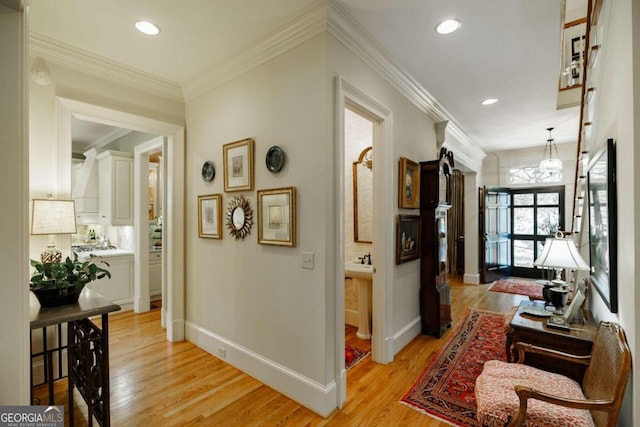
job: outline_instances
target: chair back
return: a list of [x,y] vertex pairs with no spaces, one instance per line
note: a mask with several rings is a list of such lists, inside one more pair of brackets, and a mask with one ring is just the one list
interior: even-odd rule
[[619,412],[625,389],[631,370],[631,353],[627,343],[625,333],[617,323],[609,322],[600,322],[593,345],[591,355],[591,361],[585,373],[583,384],[583,392],[588,399],[609,400],[613,402],[610,411],[591,411],[596,426],[616,426]]

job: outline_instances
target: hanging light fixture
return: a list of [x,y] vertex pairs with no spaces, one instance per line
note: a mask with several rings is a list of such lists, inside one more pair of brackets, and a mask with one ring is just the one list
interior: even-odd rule
[[545,146],[544,156],[539,165],[539,169],[551,173],[558,172],[562,170],[562,161],[559,155],[556,144],[551,136],[551,131],[555,128],[551,127],[546,129],[549,133],[549,137]]

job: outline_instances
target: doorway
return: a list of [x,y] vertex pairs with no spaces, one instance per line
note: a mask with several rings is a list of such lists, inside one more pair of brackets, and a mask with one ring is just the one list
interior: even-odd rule
[[[70,187],[71,153],[71,122],[73,117],[106,125],[159,135],[163,135],[166,139],[164,143],[164,152],[169,160],[166,164],[166,178],[164,221],[167,226],[163,241],[164,270],[166,297],[162,304],[166,319],[165,325],[169,341],[184,341],[184,302],[185,298],[184,275],[184,196],[184,127],[108,108],[56,96],[56,105],[59,124],[58,128],[59,164],[68,166],[61,169],[61,179]],[[143,267],[140,263],[140,256],[135,256],[134,261],[134,269],[139,272]],[[137,243],[135,249],[136,254],[140,254],[142,249]],[[140,289],[134,289],[134,298],[140,294]],[[148,260],[144,267],[148,268]]]
[[394,240],[395,223],[393,215],[393,206],[387,201],[392,199],[394,193],[393,180],[387,178],[393,174],[393,137],[392,128],[393,116],[390,110],[371,98],[339,75],[335,80],[336,87],[335,120],[335,151],[336,177],[334,183],[336,218],[334,245],[335,321],[335,373],[337,406],[341,408],[346,399],[345,336],[345,237],[344,229],[345,217],[345,169],[344,112],[346,107],[359,112],[377,124],[374,129],[372,150],[373,174],[373,185],[376,190],[373,195],[373,248],[372,301],[372,322],[371,357],[374,362],[387,363],[393,360],[393,337],[388,336],[392,330],[393,282]]
[[551,186],[549,187],[523,188],[516,189],[492,187],[484,187],[480,189],[480,210],[479,214],[480,236],[483,246],[480,252],[481,274],[481,283],[487,283],[510,275],[531,278],[540,278],[542,273],[533,263],[541,252],[546,238],[552,236],[559,230],[563,230],[565,219],[564,211],[565,201],[564,186]]

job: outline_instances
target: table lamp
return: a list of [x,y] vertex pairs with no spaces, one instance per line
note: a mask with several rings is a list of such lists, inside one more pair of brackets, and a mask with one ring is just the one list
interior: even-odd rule
[[[534,263],[535,266],[556,269],[556,278],[553,282],[561,281],[561,269],[590,270],[589,265],[584,261],[572,239],[566,239],[561,232],[557,232],[554,238],[547,238],[541,253]],[[549,289],[550,293],[550,297],[556,309],[555,315],[562,316],[562,308],[566,303],[567,295],[565,290],[555,289]],[[564,324],[564,320],[560,319],[551,319],[558,324],[562,329],[569,327]]]
[[74,234],[77,232],[75,210],[75,202],[71,200],[39,199],[32,199],[32,208],[31,235],[49,235],[49,241],[45,250],[41,254],[41,263],[53,263],[60,262],[62,258],[62,252],[55,247],[54,235],[59,234]]

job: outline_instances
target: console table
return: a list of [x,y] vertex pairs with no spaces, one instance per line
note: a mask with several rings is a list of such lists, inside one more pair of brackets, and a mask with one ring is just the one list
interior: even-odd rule
[[[30,330],[43,328],[43,352],[32,356],[43,355],[45,366],[45,376],[49,389],[49,404],[53,404],[53,381],[62,377],[61,372],[58,378],[53,377],[53,353],[58,351],[58,360],[61,360],[62,350],[67,348],[68,390],[68,408],[69,425],[74,426],[73,406],[73,388],[77,388],[88,406],[89,425],[93,425],[93,417],[102,426],[110,426],[109,360],[108,341],[108,313],[120,310],[120,307],[88,288],[84,288],[77,303],[54,307],[42,307],[33,299],[30,308]],[[58,341],[56,347],[48,349],[46,339],[46,328],[56,324],[58,328]],[[67,323],[67,345],[62,345],[62,323]],[[101,315],[101,329],[88,318]]]
[[[546,318],[523,313],[523,308],[533,302],[523,301],[514,314],[509,323],[510,329],[507,333],[507,356],[510,361],[517,361],[517,354],[511,354],[509,347],[519,342],[523,342],[538,346],[552,349],[575,355],[590,355],[597,327],[589,312],[585,310],[581,310],[580,320],[574,320],[569,331],[565,331],[548,327]],[[581,383],[586,366],[562,361],[536,354],[527,354],[526,364],[552,372],[561,373]]]

